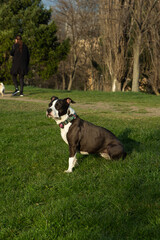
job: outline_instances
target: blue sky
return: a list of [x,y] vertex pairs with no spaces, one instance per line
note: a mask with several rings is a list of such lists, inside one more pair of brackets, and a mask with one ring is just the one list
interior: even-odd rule
[[49,7],[54,5],[54,2],[57,2],[54,0],[42,0],[43,3],[45,7]]

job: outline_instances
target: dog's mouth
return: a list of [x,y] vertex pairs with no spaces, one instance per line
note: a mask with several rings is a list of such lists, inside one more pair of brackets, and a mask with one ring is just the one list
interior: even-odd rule
[[53,118],[53,114],[52,116],[50,109],[48,109],[47,108],[46,115],[48,118]]
[[55,120],[61,120],[61,117],[54,117],[51,112],[48,112],[47,110],[46,115],[48,118],[53,118]]
[[46,111],[46,116],[49,118],[53,118],[51,114],[47,112]]

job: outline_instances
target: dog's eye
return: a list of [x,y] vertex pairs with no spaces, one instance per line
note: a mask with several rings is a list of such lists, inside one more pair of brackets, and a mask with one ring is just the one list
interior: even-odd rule
[[62,108],[63,104],[63,102],[62,101],[58,101],[55,106],[56,109],[58,110]]

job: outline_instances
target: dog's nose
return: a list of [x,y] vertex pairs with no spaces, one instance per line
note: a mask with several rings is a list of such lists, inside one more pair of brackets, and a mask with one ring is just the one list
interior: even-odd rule
[[52,109],[50,108],[47,109],[48,114],[50,114],[52,111]]

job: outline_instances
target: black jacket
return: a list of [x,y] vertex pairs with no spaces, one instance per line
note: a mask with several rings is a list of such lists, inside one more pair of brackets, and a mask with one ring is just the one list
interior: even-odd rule
[[22,47],[22,51],[20,51],[19,47],[19,43],[18,45],[17,43],[13,45],[12,48],[11,52],[10,53],[12,57],[13,55],[13,61],[12,65],[11,72],[12,75],[17,74],[21,74],[26,75],[28,73],[29,57],[30,59],[28,47],[23,43]]

